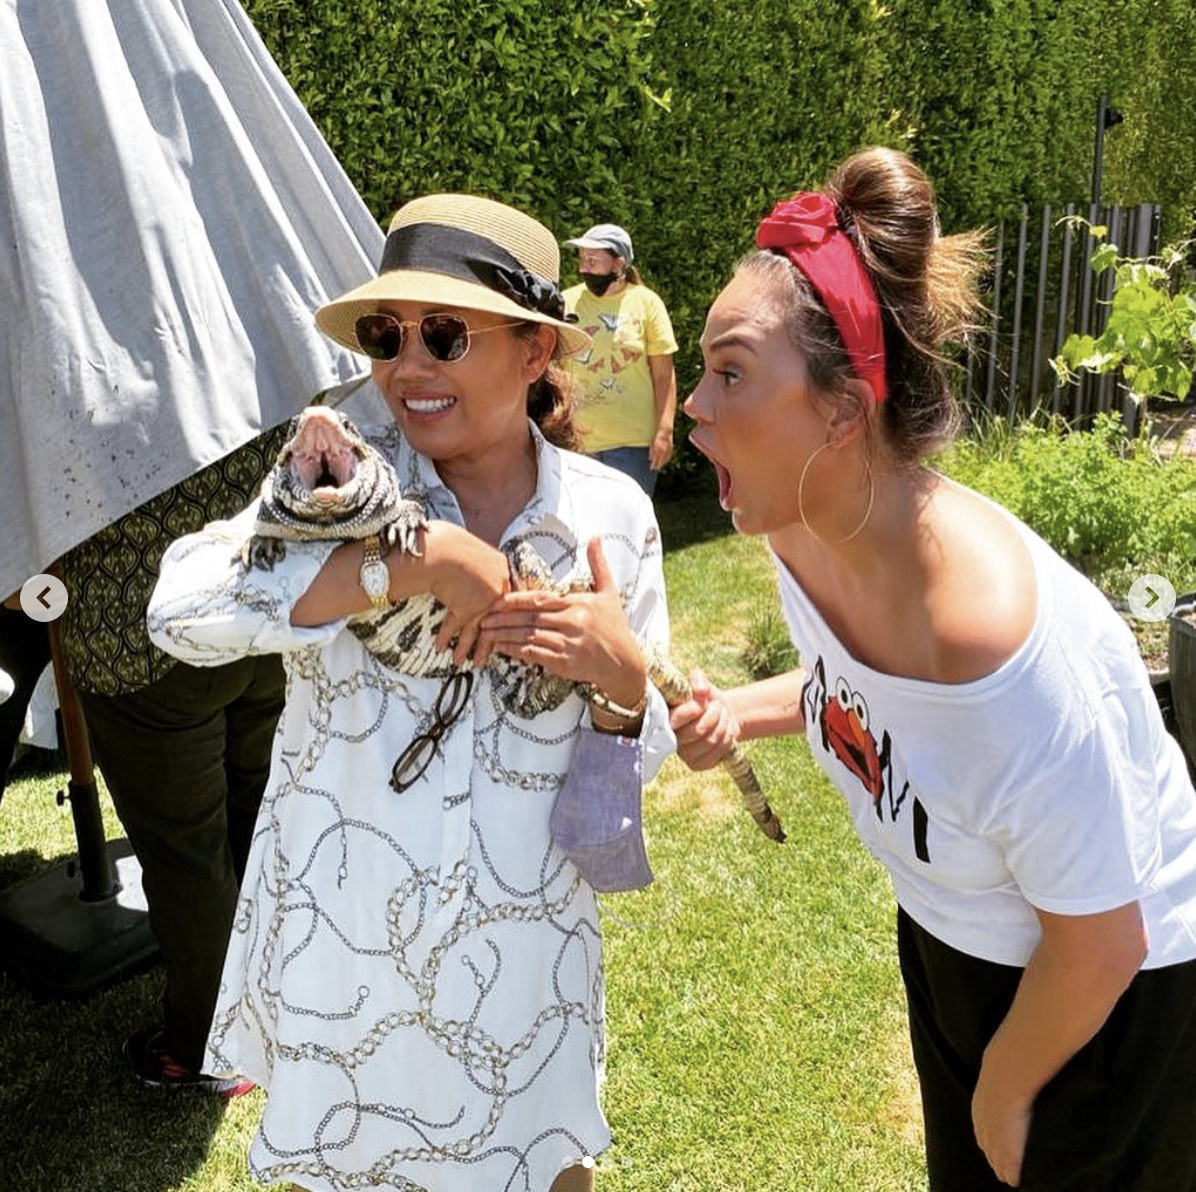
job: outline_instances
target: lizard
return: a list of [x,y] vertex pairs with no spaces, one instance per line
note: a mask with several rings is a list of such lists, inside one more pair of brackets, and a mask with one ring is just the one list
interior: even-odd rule
[[[326,406],[308,406],[293,420],[289,437],[263,483],[253,534],[240,554],[243,566],[269,568],[285,553],[287,541],[349,541],[377,534],[385,545],[418,555],[419,532],[428,524],[424,504],[403,495],[394,467],[341,412]],[[368,610],[349,619],[348,628],[381,663],[409,675],[448,678],[455,670],[451,649],[437,651],[434,639],[447,610],[428,593],[403,600],[384,610]],[[557,707],[575,690],[586,700],[594,696],[590,687],[501,655],[494,655],[486,662],[496,694],[515,713],[525,717]],[[770,839],[783,843],[786,834],[767,801],[745,754],[736,742],[721,763],[734,780],[753,819]],[[538,554],[524,541],[507,548],[514,580],[522,587],[563,593],[589,589],[593,580],[582,570],[558,581]],[[657,647],[643,647],[647,674],[671,708],[693,695],[689,682],[672,660]]]

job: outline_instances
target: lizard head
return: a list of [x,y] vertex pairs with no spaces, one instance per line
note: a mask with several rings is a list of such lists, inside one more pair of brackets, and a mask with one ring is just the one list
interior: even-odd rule
[[296,419],[292,436],[280,454],[278,466],[289,473],[293,489],[306,494],[317,503],[335,504],[339,501],[344,490],[352,484],[367,450],[365,442],[354,426],[345,416],[330,408],[315,406],[305,408]]

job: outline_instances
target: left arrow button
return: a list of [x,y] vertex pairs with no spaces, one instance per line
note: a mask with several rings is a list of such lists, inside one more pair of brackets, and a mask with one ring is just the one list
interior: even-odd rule
[[68,601],[68,595],[66,587],[58,577],[47,573],[32,576],[22,587],[20,594],[20,601],[23,611],[31,618],[43,623],[55,620],[65,611]]

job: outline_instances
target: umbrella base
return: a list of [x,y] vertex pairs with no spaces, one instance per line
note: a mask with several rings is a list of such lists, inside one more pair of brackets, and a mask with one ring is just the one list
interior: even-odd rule
[[115,891],[101,898],[84,899],[76,862],[66,862],[0,892],[0,964],[39,994],[62,997],[80,996],[119,979],[154,957],[158,950],[150,925],[141,883],[141,870],[126,839],[107,842],[103,850],[115,874]]

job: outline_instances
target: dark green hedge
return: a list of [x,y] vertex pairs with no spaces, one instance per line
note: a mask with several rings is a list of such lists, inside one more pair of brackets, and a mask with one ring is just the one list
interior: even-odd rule
[[465,190],[505,199],[537,216],[565,238],[600,220],[622,223],[631,231],[646,280],[666,298],[682,345],[677,367],[683,393],[698,374],[697,342],[706,308],[738,256],[749,248],[755,221],[780,197],[820,182],[838,160],[869,142],[896,145],[909,151],[937,181],[947,230],[991,223],[1027,202],[1087,202],[1090,194],[1097,104],[1105,93],[1126,119],[1106,137],[1105,200],[1164,202],[1170,235],[1181,234],[1196,205],[1196,133],[1186,83],[1196,51],[1196,6],[1189,0],[793,0],[570,0],[245,0],[247,12],[371,208],[382,223],[406,199],[434,190]]
[[626,152],[643,120],[650,9],[632,0],[585,0],[565,6],[546,5],[540,0],[247,0],[245,9],[375,215],[383,222],[400,204],[420,194],[446,189],[480,193],[503,199],[564,230],[591,219],[590,188],[602,201],[626,187]]

